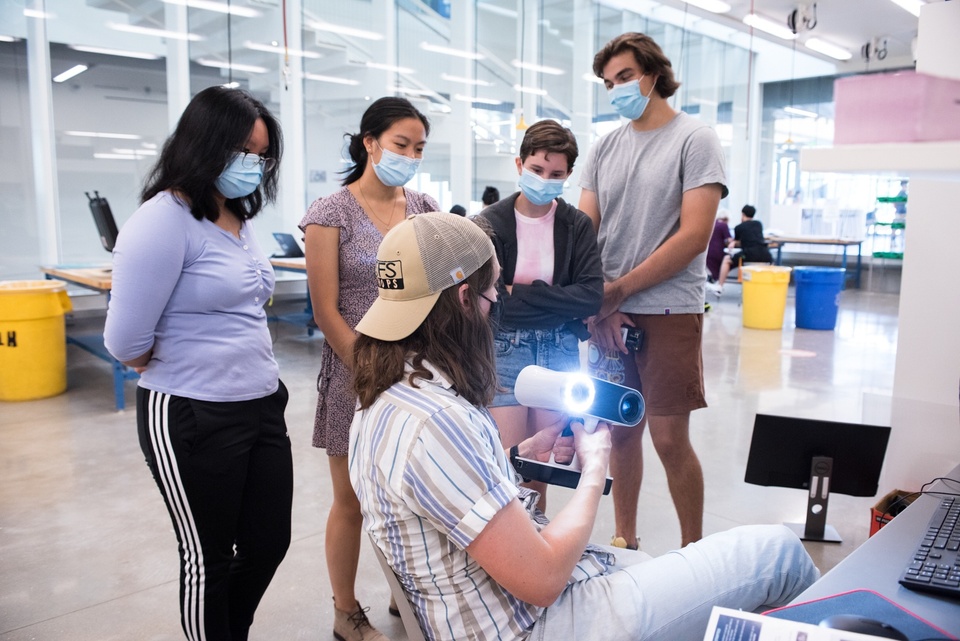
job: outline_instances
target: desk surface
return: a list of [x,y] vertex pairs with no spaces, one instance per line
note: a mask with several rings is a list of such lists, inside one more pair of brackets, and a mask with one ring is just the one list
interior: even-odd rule
[[274,268],[282,270],[306,273],[305,258],[303,257],[295,258],[275,257],[269,259]]
[[[825,597],[856,589],[869,589],[877,592],[924,619],[955,635],[960,634],[960,600],[909,590],[899,585],[898,579],[910,560],[933,512],[939,504],[940,496],[922,495],[915,502],[793,601],[797,603]],[[960,464],[945,476],[960,481]],[[957,484],[950,489],[941,481],[933,490],[957,491]]]
[[820,245],[836,245],[847,246],[860,245],[865,241],[861,240],[833,238],[828,238],[817,236],[779,236],[771,235],[766,237],[767,242],[788,243],[819,244]]
[[66,281],[103,292],[109,292],[112,286],[112,273],[109,267],[69,268],[56,266],[50,267],[42,266],[41,271],[51,277]]

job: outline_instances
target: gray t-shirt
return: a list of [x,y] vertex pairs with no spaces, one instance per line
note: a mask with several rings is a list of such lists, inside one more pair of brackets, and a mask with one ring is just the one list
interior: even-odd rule
[[[723,152],[716,133],[706,124],[682,112],[664,126],[652,131],[638,132],[628,123],[600,139],[591,149],[580,179],[580,187],[596,193],[601,218],[598,239],[605,281],[610,282],[623,276],[649,257],[657,248],[678,231],[682,198],[685,191],[713,183],[722,185],[726,194]],[[705,252],[671,278],[627,298],[620,307],[621,311],[640,314],[702,313],[704,308]]]

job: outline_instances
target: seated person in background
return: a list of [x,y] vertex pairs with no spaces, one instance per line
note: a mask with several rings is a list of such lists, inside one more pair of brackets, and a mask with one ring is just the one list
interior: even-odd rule
[[454,204],[450,209],[450,213],[455,214],[461,216],[466,216],[466,210],[463,206],[458,204]]
[[[398,577],[427,639],[584,639],[677,640],[702,638],[713,605],[753,610],[788,603],[819,576],[798,538],[784,526],[748,526],[713,535],[646,563],[617,566],[635,553],[588,547],[606,475],[611,445],[609,427],[603,423],[590,435],[577,420],[561,419],[522,442],[510,452],[546,461],[552,450],[559,461],[568,460],[575,449],[583,472],[579,485],[551,523],[535,507],[536,493],[520,487],[486,406],[494,396],[497,379],[490,316],[496,317],[498,266],[492,241],[471,219],[428,212],[403,221],[387,234],[378,250],[379,297],[356,327],[355,386],[360,402],[350,432],[350,478],[361,505],[364,526]],[[561,435],[569,424],[574,437]]]
[[711,238],[708,246],[706,258],[706,264],[708,272],[708,279],[712,282],[718,280],[722,263],[725,256],[725,249],[731,237],[731,233],[728,225],[729,221],[729,217],[726,210],[721,210],[715,222]]
[[722,294],[723,286],[732,268],[741,266],[741,257],[743,263],[755,262],[760,263],[772,263],[773,260],[766,242],[764,235],[762,223],[754,218],[756,211],[755,207],[746,204],[742,210],[742,222],[734,228],[734,238],[729,242],[728,247],[739,247],[741,251],[724,257],[718,281],[712,288],[714,292],[718,297]]
[[486,186],[483,192],[481,199],[482,202],[485,207],[492,205],[500,200],[500,194],[498,188],[491,186]]

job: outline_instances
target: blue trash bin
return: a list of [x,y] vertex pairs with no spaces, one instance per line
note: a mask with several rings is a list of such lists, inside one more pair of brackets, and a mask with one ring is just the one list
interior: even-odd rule
[[831,330],[835,329],[839,305],[839,296],[844,284],[845,269],[828,267],[796,267],[793,271],[796,285],[795,324],[797,328],[821,330]]

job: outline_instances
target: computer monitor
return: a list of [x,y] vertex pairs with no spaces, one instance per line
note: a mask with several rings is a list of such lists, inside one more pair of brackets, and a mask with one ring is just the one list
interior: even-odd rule
[[878,490],[879,479],[890,433],[890,427],[757,414],[744,479],[747,483],[807,490],[808,499],[807,520],[805,524],[787,524],[805,540],[838,542],[842,540],[834,528],[826,524],[827,504],[830,492],[862,497],[875,496]]
[[118,229],[108,202],[105,198],[100,196],[98,192],[94,190],[94,196],[91,197],[89,193],[85,192],[89,202],[89,206],[95,222],[101,242],[105,250],[112,253],[118,236]]
[[305,256],[299,245],[292,234],[286,233],[274,232],[273,235],[278,245],[281,247],[282,253],[275,254],[271,257],[282,258],[300,258]]

